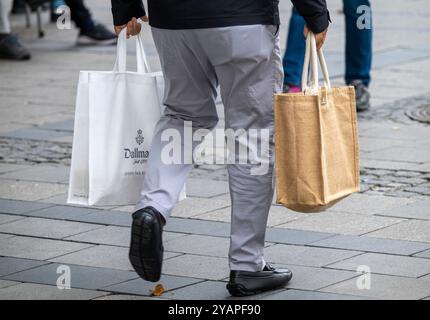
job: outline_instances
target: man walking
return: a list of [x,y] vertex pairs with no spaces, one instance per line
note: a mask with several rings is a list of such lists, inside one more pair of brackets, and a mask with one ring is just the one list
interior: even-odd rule
[[[165,111],[155,130],[140,200],[133,214],[132,234],[129,257],[134,269],[143,279],[156,282],[160,279],[163,254],[162,229],[176,203],[188,175],[192,168],[191,164],[167,164],[162,158],[162,149],[170,141],[163,141],[162,134],[166,129],[174,129],[182,134],[181,146],[184,147],[184,124],[190,124],[192,130],[213,129],[218,121],[215,103],[216,89],[219,84],[225,109],[225,129],[248,131],[252,129],[268,132],[268,141],[264,141],[262,133],[256,140],[257,148],[268,142],[268,170],[259,173],[253,161],[228,164],[230,194],[232,202],[231,237],[229,256],[230,278],[227,289],[234,296],[248,295],[285,286],[293,275],[289,269],[275,269],[264,261],[263,252],[267,219],[273,195],[273,111],[274,93],[282,92],[283,74],[278,35],[279,23],[278,0],[149,0],[149,22],[160,59],[165,79]],[[141,27],[135,17],[148,21],[141,0],[112,0],[112,10],[117,34],[125,27],[128,35],[138,34]],[[328,13],[325,0],[292,0],[306,21],[309,29],[315,33],[319,48],[323,44],[329,22]],[[240,137],[236,137],[236,145],[244,144]],[[251,146],[247,145],[249,154],[253,154]]]

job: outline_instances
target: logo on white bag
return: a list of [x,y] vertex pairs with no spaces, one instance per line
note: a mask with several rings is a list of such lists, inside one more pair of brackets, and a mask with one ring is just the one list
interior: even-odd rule
[[144,137],[142,135],[142,131],[140,128],[137,132],[136,143],[137,141],[138,145],[141,145],[144,141]]

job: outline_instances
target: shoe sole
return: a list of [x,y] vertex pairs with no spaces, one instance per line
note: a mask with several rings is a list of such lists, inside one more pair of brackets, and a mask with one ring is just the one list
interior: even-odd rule
[[281,285],[275,287],[264,289],[251,291],[247,289],[244,285],[240,284],[227,284],[227,289],[232,296],[237,297],[241,297],[255,295],[261,293],[278,289],[283,288],[286,286],[291,279],[292,277],[292,273],[290,277],[287,281],[287,282]]
[[162,231],[156,229],[161,227],[160,221],[156,221],[157,217],[147,212],[141,212],[137,217],[133,217],[133,221],[131,231],[131,239],[129,255],[129,259],[136,273],[145,280],[153,282],[157,282],[161,276],[162,257],[163,253],[162,239],[160,234],[159,241],[157,241],[158,237],[153,237],[154,233]]

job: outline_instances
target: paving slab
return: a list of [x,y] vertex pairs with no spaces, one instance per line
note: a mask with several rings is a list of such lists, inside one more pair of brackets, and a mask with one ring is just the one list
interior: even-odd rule
[[65,239],[74,241],[98,244],[102,244],[114,246],[128,247],[130,243],[130,227],[106,226],[100,228],[68,237]]
[[428,250],[427,250],[414,254],[413,256],[417,257],[426,258],[430,259],[430,249]]
[[192,197],[210,198],[224,194],[228,193],[229,191],[228,183],[225,181],[221,181],[206,179],[201,179],[189,178],[186,183],[186,194]]
[[230,240],[227,238],[196,235],[188,235],[183,237],[176,239],[165,244],[165,250],[176,252],[219,257],[227,257],[230,243]]
[[426,280],[392,276],[371,274],[370,283],[370,289],[359,289],[357,285],[357,279],[351,279],[327,287],[319,290],[325,292],[330,292],[340,294],[349,294],[380,299],[399,300],[413,300],[425,298],[430,295],[430,281]]
[[0,280],[0,289],[9,287],[15,285],[20,284],[20,282],[11,281],[5,280]]
[[287,229],[283,228],[269,228],[266,232],[266,241],[271,242],[287,244],[304,245],[308,244],[335,236],[335,234],[331,233],[319,232],[300,230]]
[[401,222],[404,220],[396,218],[380,217],[352,213],[332,212],[324,212],[326,213],[308,215],[307,217],[278,226],[280,228],[298,229],[303,230],[351,235],[360,235]]
[[215,236],[228,237],[230,234],[230,224],[222,222],[218,222],[205,220],[192,219],[176,218],[170,218],[165,227],[164,230],[168,231],[185,233],[194,234]]
[[12,179],[29,181],[50,182],[58,183],[63,181],[68,180],[69,176],[70,167],[65,166],[53,165],[35,165],[24,169],[3,174],[1,177],[7,179]]
[[[199,279],[187,277],[182,277],[167,275],[163,274],[160,280],[156,283],[145,281],[143,279],[139,278],[121,283],[105,287],[104,290],[118,293],[133,294],[149,296],[151,295],[156,285],[161,283],[165,290],[166,291],[170,291],[179,288],[188,286],[203,281]],[[159,298],[170,298],[170,293],[165,291]]]
[[384,228],[367,234],[367,236],[373,237],[404,240],[411,241],[430,242],[430,221],[418,220],[408,220],[395,225]]
[[100,210],[96,209],[93,209],[85,207],[79,207],[60,205],[53,205],[45,208],[27,213],[24,215],[36,217],[57,219],[62,220],[66,220],[79,221],[81,216],[92,213],[100,213]]
[[293,277],[288,284],[288,289],[317,290],[332,284],[356,277],[359,275],[355,272],[339,270],[333,270],[317,267],[312,267],[289,264],[282,263],[282,266],[286,267],[292,271]]
[[53,205],[51,204],[41,203],[37,202],[21,201],[4,199],[0,199],[0,212],[4,213],[15,214],[19,214],[26,213],[45,208],[51,207]]
[[2,214],[0,212],[0,225],[11,222],[16,221],[22,219],[24,219],[24,217],[21,217],[16,215],[12,215]]
[[4,224],[0,225],[0,232],[18,235],[23,235],[46,238],[61,239],[69,236],[96,229],[102,227],[98,225],[75,222],[30,217],[28,218],[22,219]]
[[[139,276],[134,272],[110,269],[106,268],[99,268],[75,265],[64,265],[70,267],[71,287],[75,288],[95,290],[126,281],[137,278]],[[56,263],[52,263],[34,268],[3,277],[3,279],[29,283],[34,283],[52,285],[56,285],[58,277],[64,272],[57,268],[63,265]]]
[[49,259],[72,252],[75,252],[92,246],[87,244],[69,242],[56,240],[44,239],[29,237],[14,236],[12,237],[0,240],[0,255],[21,258],[40,260],[45,260]]
[[30,167],[30,165],[14,164],[5,163],[1,163],[0,166],[0,174],[2,174],[6,173],[20,170],[25,169]]
[[[279,206],[271,206],[269,213],[267,227],[274,227],[290,221],[293,221],[305,217],[304,214],[294,212],[286,208]],[[231,222],[231,207],[228,207],[195,216],[196,219],[210,220],[214,221]]]
[[39,126],[38,128],[47,130],[62,131],[66,131],[73,132],[74,128],[74,118],[71,118],[61,121],[45,123],[44,124]]
[[229,274],[228,259],[217,257],[201,256],[189,254],[186,254],[166,260],[163,264],[163,273],[170,275],[174,275],[187,277],[191,277],[209,280],[220,280],[226,278]]
[[329,268],[356,271],[358,267],[364,265],[369,267],[371,273],[391,275],[416,278],[430,273],[430,260],[422,258],[392,255],[371,253],[366,253],[364,254],[347,259],[328,265],[327,268]]
[[[98,267],[111,269],[124,270],[128,271],[133,269],[129,261],[128,254],[128,248],[102,245],[97,245],[81,251],[69,254],[66,254],[50,260],[50,261],[65,264],[72,264],[86,266]],[[164,252],[164,260],[166,261],[170,258],[180,255],[176,253]]]
[[283,290],[272,294],[267,295],[261,299],[263,300],[361,300],[366,299],[362,297],[345,294],[338,294],[306,290],[289,289],[287,290]]
[[430,220],[430,200],[423,201],[419,201],[409,204],[397,207],[391,208],[387,210],[382,211],[377,215],[386,216],[397,217],[402,218],[417,219]]
[[144,296],[131,295],[117,294],[110,294],[108,295],[93,299],[91,300],[101,300],[112,301],[119,300],[117,301],[126,300],[151,300],[162,300],[162,299]]
[[330,264],[334,262],[352,257],[361,253],[358,251],[344,250],[312,247],[280,244],[275,244],[265,249],[265,259],[270,262],[276,263],[289,264],[320,267]]
[[36,128],[32,127],[28,128],[24,128],[1,134],[2,137],[12,138],[17,139],[36,140],[40,140],[45,141],[72,135],[72,133],[67,131],[56,131]]
[[417,163],[411,162],[394,161],[382,160],[376,160],[372,159],[362,158],[361,160],[360,158],[360,163],[361,167],[366,168],[379,169],[400,170],[408,170],[419,171],[415,168],[417,168]]
[[6,276],[14,273],[19,272],[30,269],[47,264],[48,262],[44,261],[25,259],[9,257],[0,257],[0,277]]
[[181,217],[185,218],[199,215],[215,210],[222,208],[229,207],[230,205],[229,201],[227,201],[220,199],[211,199],[192,197],[188,197],[182,201],[178,202],[173,210],[172,215],[174,217]]
[[130,227],[132,223],[132,218],[130,214],[125,212],[117,211],[99,210],[99,212],[92,213],[81,216],[76,218],[77,221],[84,222],[107,225],[121,226],[126,227]]
[[368,152],[380,150],[389,148],[390,147],[403,145],[406,143],[403,141],[394,140],[388,139],[384,139],[369,137],[360,137],[360,151]]
[[54,286],[27,283],[23,283],[5,288],[0,290],[0,300],[86,300],[95,298],[103,296],[108,294],[107,292],[86,290],[78,289],[73,289],[61,290]]
[[353,213],[361,214],[366,215],[372,215],[388,209],[393,208],[410,203],[415,201],[407,198],[400,198],[384,196],[374,195],[368,195],[357,193],[355,193],[341,201],[336,204],[326,211],[333,211]]
[[319,241],[313,242],[310,246],[333,248],[371,252],[404,255],[410,255],[430,248],[430,244],[423,242],[419,242],[396,240],[378,238],[374,237],[338,235]]
[[37,182],[23,181],[19,181],[4,179],[0,179],[0,197],[4,199],[34,201],[46,198],[63,193],[67,192],[68,186],[63,184],[51,183]]
[[399,161],[417,163],[421,163],[429,161],[430,157],[430,149],[424,148],[413,148],[397,147],[388,148],[383,150],[379,150],[368,153],[363,154],[363,158],[378,160]]
[[46,198],[39,200],[39,202],[52,204],[65,205],[67,204],[68,193],[66,192],[61,194],[56,195]]

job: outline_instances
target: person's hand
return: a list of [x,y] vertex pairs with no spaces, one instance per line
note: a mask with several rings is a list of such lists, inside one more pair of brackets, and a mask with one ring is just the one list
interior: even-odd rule
[[[131,37],[129,36],[134,36],[140,33],[142,27],[140,23],[138,23],[136,18],[132,18],[128,23],[120,26],[114,26],[114,29],[117,36],[119,36],[119,35],[122,30],[122,29],[127,28],[127,38]],[[143,16],[142,18],[141,16],[141,20],[145,22],[148,22],[148,18],[147,16]]]
[[[317,50],[321,49],[325,41],[328,29],[326,29],[326,30],[320,33],[316,34],[315,35]],[[304,29],[304,34],[305,38],[306,38],[309,32],[309,30],[306,25]]]

